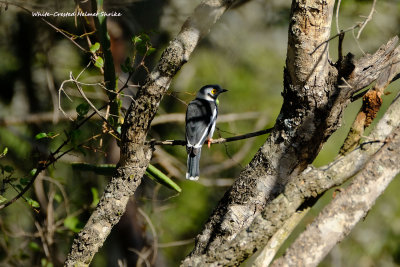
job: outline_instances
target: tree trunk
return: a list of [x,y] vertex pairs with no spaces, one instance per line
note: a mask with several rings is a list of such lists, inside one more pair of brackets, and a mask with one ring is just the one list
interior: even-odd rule
[[[237,265],[263,246],[273,234],[277,231],[284,221],[292,215],[300,205],[311,198],[315,198],[324,191],[319,186],[318,180],[301,181],[285,187],[288,181],[294,180],[315,158],[326,140],[339,127],[343,112],[350,101],[351,96],[374,81],[392,65],[399,61],[396,45],[397,37],[390,41],[373,55],[366,55],[355,62],[351,53],[333,65],[328,58],[328,47],[334,1],[297,0],[292,2],[289,30],[286,66],[284,72],[284,102],[272,133],[250,162],[241,173],[230,190],[226,193],[209,219],[202,232],[197,238],[195,248],[187,258],[182,262],[182,266],[202,266],[207,263],[216,266],[224,266]],[[284,194],[272,201],[284,188]]]

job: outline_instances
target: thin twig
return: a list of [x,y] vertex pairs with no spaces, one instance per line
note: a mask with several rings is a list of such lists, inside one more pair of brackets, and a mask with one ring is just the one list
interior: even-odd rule
[[156,259],[157,255],[158,247],[158,238],[157,233],[153,224],[150,218],[142,209],[138,207],[138,212],[144,217],[151,229],[153,237],[153,255],[151,260],[151,264],[155,264]]
[[336,24],[337,34],[340,34],[341,30],[340,32],[339,23],[339,12],[341,1],[342,0],[339,0],[337,4],[336,13]]
[[359,38],[358,40],[355,34],[355,30],[354,28],[352,32],[353,38],[355,41],[358,47],[364,56],[365,55],[366,55],[365,51],[363,50],[360,43],[359,42]]
[[82,96],[91,107],[104,122],[113,130],[116,135],[119,135],[115,128],[109,122],[100,112],[88,98],[87,98],[79,84],[80,83],[77,83],[75,78],[73,76],[72,72],[70,72],[70,77],[73,82],[74,82],[78,90]]
[[[146,265],[146,267],[150,267],[151,265],[149,261],[147,259],[147,255],[143,255],[145,254],[141,252],[136,249],[132,248],[128,248],[128,250],[133,252],[138,255],[139,259],[143,260]],[[140,264],[137,266],[141,266]]]
[[[68,144],[70,140],[69,136],[56,150],[49,155],[46,161],[42,162],[39,163],[34,174],[28,184],[13,198],[0,206],[0,210],[12,204],[23,196],[29,189],[33,184],[40,173],[54,163],[59,159],[68,153],[74,150],[76,148],[74,147],[69,149],[61,153],[60,155],[56,156],[66,144]],[[98,137],[100,135],[95,135],[76,146],[76,147],[80,147],[86,143],[87,142]],[[76,129],[80,128],[83,124],[81,124],[83,123],[79,124],[74,128]],[[94,112],[93,115],[95,114]]]
[[359,39],[362,32],[365,27],[369,21],[371,21],[373,14],[375,11],[376,0],[373,0],[373,2],[370,13],[369,14],[360,27],[360,28],[357,35],[357,39]]
[[357,28],[361,26],[361,23],[357,24],[345,30],[342,30],[340,33],[336,34],[320,44],[309,54],[312,55],[323,45],[338,37],[343,33],[345,33],[351,31],[352,31]]
[[[77,43],[74,39],[75,38],[70,37],[61,29],[60,29],[45,19],[44,18],[40,18],[40,19],[58,32],[59,32],[63,35],[69,40],[76,46],[80,49],[85,52],[89,52],[89,51],[85,49]],[[34,13],[30,10],[26,8],[21,5],[7,1],[0,0],[0,4],[1,3],[8,5],[11,5],[19,8],[25,11],[30,14]]]
[[158,246],[160,248],[164,248],[180,246],[188,245],[194,243],[194,238],[191,239],[175,241],[166,243],[159,243]]
[[[215,139],[211,141],[211,144],[219,144],[223,143],[236,141],[239,140],[246,139],[266,134],[270,133],[273,129],[274,128],[269,128],[259,131],[245,134],[237,136],[227,138],[223,138]],[[161,141],[151,140],[144,143],[147,145],[152,145],[150,146],[161,145],[179,145],[183,146],[187,144],[185,140],[169,140]],[[203,143],[207,145],[207,142]]]

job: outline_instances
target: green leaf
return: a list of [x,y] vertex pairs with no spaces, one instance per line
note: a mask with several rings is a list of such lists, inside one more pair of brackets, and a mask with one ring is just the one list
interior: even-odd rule
[[71,163],[71,165],[74,170],[85,171],[91,171],[97,174],[104,175],[108,175],[106,176],[112,175],[115,173],[116,169],[116,165],[114,164],[100,164],[96,165],[85,163],[81,163],[75,162],[77,163]]
[[3,151],[0,155],[0,158],[4,157],[8,152],[8,147],[5,147]]
[[48,137],[47,133],[41,132],[43,133],[38,133],[35,137],[36,141],[37,140]]
[[88,112],[90,108],[90,105],[87,103],[83,103],[79,104],[76,108],[76,112],[77,112],[79,116],[84,117]]
[[127,65],[121,64],[121,70],[125,73],[129,73],[129,69],[125,66]]
[[150,55],[156,51],[156,48],[152,47],[150,47],[147,52],[147,55]]
[[131,64],[131,58],[129,57],[128,56],[125,60],[124,64],[127,66],[130,66]]
[[7,165],[3,167],[3,169],[5,172],[12,173],[14,172],[14,168],[11,166]]
[[99,68],[102,68],[104,66],[104,62],[103,58],[99,57],[98,58],[97,56],[96,61],[94,65]]
[[37,140],[45,138],[53,138],[58,135],[56,134],[58,133],[52,132],[47,133],[41,132],[43,133],[38,133],[35,137],[36,141]]
[[131,58],[129,57],[127,57],[124,63],[125,64],[121,64],[121,70],[126,73],[132,72],[133,70],[132,66],[131,65]]
[[141,55],[143,56],[152,54],[155,50],[156,49],[152,47],[149,35],[148,35],[144,33],[141,34],[133,37],[132,40],[135,46],[136,51]]
[[71,132],[71,141],[74,146],[75,146],[79,143],[81,135],[82,135],[82,131],[80,129],[76,129]]
[[140,34],[140,37],[144,42],[149,43],[150,42],[150,38],[149,35],[148,35],[144,33]]
[[35,251],[39,251],[40,250],[40,246],[35,242],[31,241],[33,242],[29,242],[28,246],[31,250]]
[[98,50],[99,50],[100,46],[100,44],[101,43],[97,42],[91,46],[90,49],[91,52],[94,53]]
[[35,176],[36,175],[37,169],[35,168],[31,170],[30,173],[31,176]]
[[178,192],[181,192],[182,190],[180,187],[167,176],[155,167],[152,165],[150,163],[146,171],[146,175],[150,178],[159,183],[165,186]]
[[65,219],[64,220],[64,226],[68,229],[76,233],[77,233],[83,228],[83,224],[77,217],[73,216],[69,216]]
[[143,41],[140,36],[134,36],[133,38],[132,36],[132,41],[134,44],[135,45],[139,43],[143,42]]
[[8,201],[7,198],[3,197],[5,196],[0,195],[0,204]]
[[90,206],[93,208],[95,208],[99,202],[99,198],[97,189],[93,187],[92,186],[91,191],[93,199],[93,200]]
[[143,55],[141,56],[145,55],[146,51],[147,53],[147,44],[142,42],[138,43],[136,46],[136,50],[138,51],[139,55]]
[[57,194],[54,195],[54,198],[57,203],[61,203],[62,201],[62,196],[61,195],[57,193]]
[[16,186],[15,184],[15,189],[16,187],[19,191],[19,192],[23,191],[24,187],[23,189],[22,185],[18,184]]
[[29,205],[34,208],[40,208],[40,204],[36,201],[28,197],[25,197],[26,200]]
[[47,260],[49,259],[43,258],[42,257],[41,262],[42,267],[54,267],[53,263],[49,261]]
[[20,184],[25,186],[25,185],[29,184],[29,183],[31,180],[27,178],[20,178],[20,182],[19,180]]

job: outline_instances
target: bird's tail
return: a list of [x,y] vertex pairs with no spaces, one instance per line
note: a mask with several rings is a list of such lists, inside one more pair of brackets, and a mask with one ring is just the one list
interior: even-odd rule
[[188,153],[187,164],[187,168],[186,179],[193,180],[198,180],[199,178],[199,166],[201,153],[201,149],[197,149],[196,153]]

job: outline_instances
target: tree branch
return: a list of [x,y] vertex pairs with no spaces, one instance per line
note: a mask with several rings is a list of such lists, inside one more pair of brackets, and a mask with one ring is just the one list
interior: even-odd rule
[[[210,144],[218,144],[236,141],[251,138],[270,133],[273,129],[274,128],[268,128],[270,129],[266,129],[254,132],[236,136],[232,137],[225,138],[213,139]],[[151,146],[160,145],[179,145],[183,146],[187,145],[185,140],[167,140],[163,141],[151,140],[152,141],[147,141],[144,143]],[[207,142],[203,143],[207,145]]]
[[[365,165],[372,155],[382,148],[382,141],[386,139],[393,130],[400,126],[400,92],[376,126],[371,132],[369,139],[379,141],[368,143],[326,166],[316,169],[310,166],[286,185],[284,191],[274,199],[270,201],[264,210],[256,216],[254,220],[233,239],[222,244],[218,250],[210,251],[205,254],[191,258],[191,264],[200,266],[211,262],[216,265],[229,266],[235,266],[251,255],[257,250],[265,246],[268,241],[299,208],[307,201],[311,201],[333,187],[340,185],[359,172]],[[189,260],[186,260],[183,265],[187,264]]]
[[[355,62],[352,55],[347,55],[338,69],[331,66],[327,59],[327,43],[324,49],[314,49],[322,42],[328,39],[334,1],[319,3],[311,1],[293,1],[292,10],[292,23],[289,30],[289,39],[283,96],[284,102],[273,131],[250,163],[235,181],[231,189],[226,193],[196,241],[195,250],[183,261],[183,266],[200,266],[204,263],[235,264],[240,263],[258,248],[276,231],[275,225],[280,225],[281,220],[275,221],[275,218],[287,219],[293,211],[272,208],[275,213],[268,213],[272,206],[268,202],[283,189],[286,183],[301,173],[316,156],[326,140],[340,125],[342,114],[350,100],[351,95],[366,87],[378,78],[383,69],[399,60],[399,56],[395,50],[398,38],[394,38],[372,55],[366,55]],[[257,225],[260,212],[266,218],[273,215],[274,227],[262,225],[259,231],[248,230]],[[264,239],[260,242],[255,232]],[[271,231],[266,236],[265,231]]]
[[369,161],[363,169],[353,180],[350,186],[332,200],[332,202],[326,206],[314,221],[297,239],[286,252],[284,256],[273,262],[272,266],[317,266],[333,247],[339,242],[345,238],[359,221],[366,216],[368,212],[372,207],[376,200],[383,192],[392,180],[400,171],[400,140],[399,127],[396,127],[386,139],[385,144]]
[[337,123],[340,116],[336,116],[336,120],[327,121],[334,100],[327,97],[328,95],[337,96],[337,89],[332,81],[336,70],[328,64],[328,43],[321,49],[314,51],[317,46],[329,38],[334,0],[320,2],[316,1],[293,1],[291,13],[292,18],[290,27],[283,96],[284,103],[273,130],[264,144],[259,150],[251,161],[242,171],[232,186],[220,202],[201,233],[197,238],[195,248],[183,262],[183,266],[198,266],[216,261],[223,245],[234,239],[240,232],[248,227],[256,216],[261,212],[269,199],[275,194],[280,191],[290,178],[289,176],[303,170],[316,156],[323,143],[332,132],[329,128],[338,128]]

